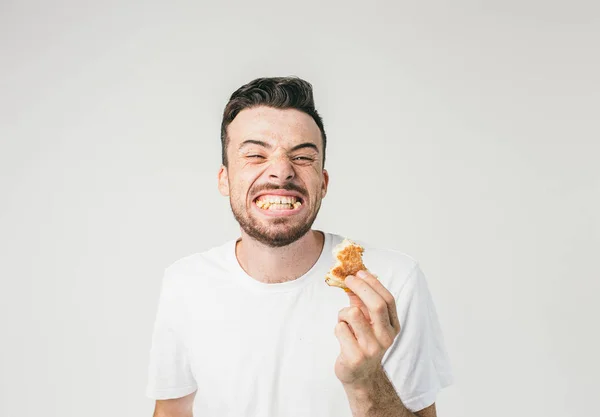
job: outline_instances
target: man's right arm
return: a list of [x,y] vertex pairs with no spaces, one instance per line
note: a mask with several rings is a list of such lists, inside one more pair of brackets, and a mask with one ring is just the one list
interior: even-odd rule
[[186,396],[180,398],[164,400],[157,400],[156,403],[153,417],[193,417],[193,407],[195,392],[194,392]]

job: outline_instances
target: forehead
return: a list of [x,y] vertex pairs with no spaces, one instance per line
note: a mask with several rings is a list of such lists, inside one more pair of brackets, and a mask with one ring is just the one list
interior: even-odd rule
[[321,133],[317,125],[310,115],[295,109],[278,109],[262,106],[242,110],[228,126],[228,135],[231,147],[237,147],[244,141],[249,139],[262,140],[276,146],[280,145],[286,147],[305,142],[312,142],[322,151]]

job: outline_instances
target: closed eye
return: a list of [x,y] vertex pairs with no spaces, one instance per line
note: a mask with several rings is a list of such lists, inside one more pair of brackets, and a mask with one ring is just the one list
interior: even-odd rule
[[293,158],[294,160],[307,161],[312,161],[315,159],[311,157],[302,156],[298,156],[298,157]]

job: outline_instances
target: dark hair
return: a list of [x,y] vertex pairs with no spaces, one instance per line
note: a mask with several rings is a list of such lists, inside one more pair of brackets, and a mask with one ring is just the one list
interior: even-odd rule
[[297,77],[272,77],[270,78],[258,78],[242,86],[232,94],[224,110],[221,128],[222,162],[224,166],[228,167],[227,150],[229,139],[227,133],[227,127],[242,110],[259,106],[266,106],[281,109],[295,109],[303,112],[311,116],[321,131],[323,147],[323,167],[325,160],[326,136],[322,120],[315,107],[313,96],[312,85],[308,82]]

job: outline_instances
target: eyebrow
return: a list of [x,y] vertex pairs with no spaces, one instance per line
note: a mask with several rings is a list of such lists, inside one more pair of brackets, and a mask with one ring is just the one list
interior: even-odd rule
[[246,140],[240,144],[239,149],[240,149],[247,145],[253,144],[261,146],[269,149],[273,147],[269,144],[263,141],[249,139],[247,140]]
[[[248,139],[241,143],[239,150],[245,146],[253,144],[264,147],[270,150],[273,146],[266,142],[252,139]],[[293,152],[302,149],[306,148],[310,148],[314,150],[318,153],[319,152],[318,147],[313,143],[307,142],[295,146],[289,151]]]
[[318,153],[319,152],[318,148],[315,144],[307,142],[308,143],[304,143],[294,146],[291,150],[292,152],[295,151],[306,148],[310,148],[317,152]]

